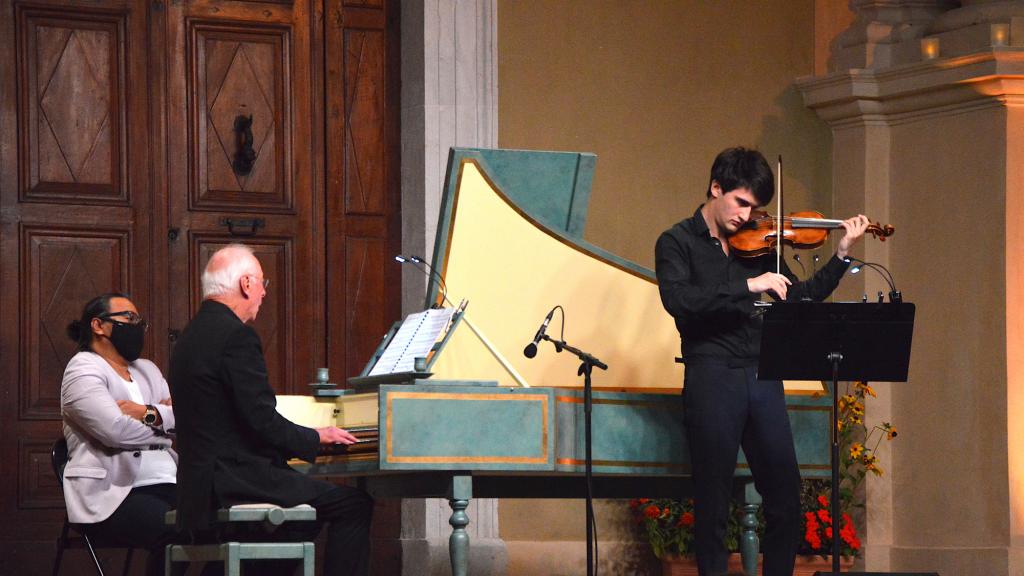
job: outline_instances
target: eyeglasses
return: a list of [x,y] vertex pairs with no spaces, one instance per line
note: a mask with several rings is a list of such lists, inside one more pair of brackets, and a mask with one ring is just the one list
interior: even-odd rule
[[[265,290],[269,287],[270,280],[269,278],[265,278],[262,280],[262,284]],[[250,274],[249,276],[253,278],[256,278],[256,276]]]
[[[98,319],[109,322],[119,324],[142,325],[144,330],[148,330],[149,324],[142,316],[132,311],[122,311],[118,312],[105,313],[97,316]],[[122,318],[125,320],[123,321],[115,318]]]

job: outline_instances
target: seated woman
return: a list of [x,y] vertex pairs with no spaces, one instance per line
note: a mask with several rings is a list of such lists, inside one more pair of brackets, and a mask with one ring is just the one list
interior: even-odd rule
[[64,471],[63,488],[69,520],[82,525],[91,538],[108,545],[148,548],[147,575],[163,574],[164,547],[174,534],[173,527],[165,526],[164,515],[176,502],[177,455],[171,448],[174,419],[167,382],[153,363],[140,358],[147,326],[134,305],[125,295],[112,293],[96,297],[85,306],[80,319],[68,325],[68,336],[77,342],[79,351],[67,364],[61,388],[61,404],[64,434],[68,442],[69,460]]

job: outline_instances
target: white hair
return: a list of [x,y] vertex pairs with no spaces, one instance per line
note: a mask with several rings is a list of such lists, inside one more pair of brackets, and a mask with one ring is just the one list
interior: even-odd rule
[[254,275],[258,273],[258,261],[255,257],[251,248],[243,244],[232,244],[218,250],[210,258],[201,277],[201,286],[204,299],[214,296],[221,296],[240,292],[240,279],[246,275]]

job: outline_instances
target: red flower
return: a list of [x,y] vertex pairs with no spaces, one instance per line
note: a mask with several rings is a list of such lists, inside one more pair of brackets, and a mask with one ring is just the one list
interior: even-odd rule
[[661,515],[661,511],[657,506],[653,505],[648,505],[644,510],[644,516],[651,519],[656,519]]
[[817,511],[817,515],[820,520],[825,523],[831,524],[831,520],[829,514],[827,510],[822,509]]
[[819,495],[817,499],[818,504],[823,507],[828,507],[828,502],[827,498],[823,495]]
[[831,539],[832,537],[832,529],[831,527],[827,527],[825,530],[825,534],[827,538]]
[[689,512],[685,512],[680,516],[679,523],[680,526],[692,526],[695,521],[693,513]]
[[632,499],[629,504],[631,509],[636,509],[639,507],[640,503],[638,499]]

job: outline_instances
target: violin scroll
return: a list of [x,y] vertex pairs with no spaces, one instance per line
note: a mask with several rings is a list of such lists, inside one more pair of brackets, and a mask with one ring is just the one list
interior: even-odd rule
[[895,230],[893,226],[888,224],[884,225],[881,225],[877,223],[871,223],[866,230],[866,232],[871,234],[880,241],[884,242],[886,239],[894,234]]

